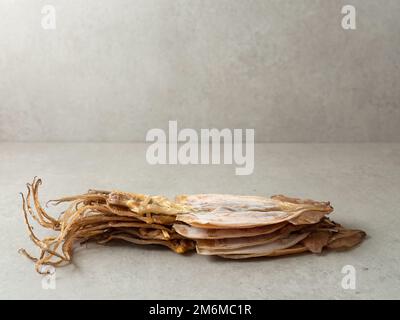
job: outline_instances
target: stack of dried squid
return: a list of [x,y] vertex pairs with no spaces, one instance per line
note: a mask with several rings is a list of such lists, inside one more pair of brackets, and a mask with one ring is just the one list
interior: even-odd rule
[[223,195],[212,195],[201,195],[177,196],[177,203],[186,205],[194,209],[193,213],[178,215],[176,220],[185,224],[174,224],[173,228],[181,235],[187,238],[195,240],[197,253],[207,255],[217,255],[225,258],[240,259],[264,256],[278,256],[306,252],[321,253],[323,248],[337,249],[353,247],[363,240],[365,235],[364,231],[346,229],[330,220],[327,216],[333,209],[328,202],[321,202],[291,198],[281,195],[274,196],[270,198],[251,196]]
[[[40,204],[38,196],[38,189],[41,183],[40,178],[27,185],[27,195],[22,194],[24,215],[30,236],[35,245],[41,249],[38,257],[33,256],[23,249],[19,251],[35,262],[36,270],[42,274],[45,265],[58,266],[71,260],[75,245],[91,241],[103,244],[116,240],[139,244],[152,244],[163,245],[178,253],[183,253],[195,249],[199,254],[220,256],[225,258],[238,259],[265,256],[275,256],[306,252],[320,253],[323,248],[337,249],[353,247],[362,241],[365,235],[363,231],[346,229],[330,220],[326,216],[334,210],[328,202],[320,202],[287,197],[279,195],[270,198],[250,196],[222,195],[209,194],[177,196],[175,201],[171,201],[164,197],[117,191],[90,190],[84,194],[49,201],[56,205],[67,202],[69,206],[57,219],[49,215]],[[33,231],[29,216],[43,227],[56,231],[56,235],[40,239]]]

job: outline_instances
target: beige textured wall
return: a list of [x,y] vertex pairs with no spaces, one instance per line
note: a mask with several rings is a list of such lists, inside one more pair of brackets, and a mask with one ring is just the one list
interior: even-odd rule
[[[400,141],[400,0],[352,0],[252,0],[229,1],[217,0],[125,0],[45,0],[1,0],[0,8],[0,141],[144,141],[147,130],[157,127],[167,128],[168,120],[178,120],[179,127],[204,128],[256,128],[256,141],[337,141],[341,142],[376,141]],[[357,8],[357,30],[346,31],[341,28],[341,6],[350,3]],[[57,30],[44,30],[41,26],[41,7],[46,4],[55,5],[57,16]]]

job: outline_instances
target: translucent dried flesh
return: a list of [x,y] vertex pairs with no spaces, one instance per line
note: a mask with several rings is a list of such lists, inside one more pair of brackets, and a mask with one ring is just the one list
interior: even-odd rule
[[[273,248],[273,246],[264,245],[251,247],[246,247],[246,252],[237,250],[217,250],[209,249],[207,254],[217,254],[224,251],[221,257],[233,259],[242,259],[267,256],[271,257],[276,256],[286,255],[306,252],[321,253],[324,248],[331,249],[347,249],[358,245],[366,236],[365,231],[345,229],[341,226],[329,220],[325,219],[317,224],[300,229],[290,234],[285,238],[276,242],[282,247],[278,248]],[[304,237],[292,245],[288,246],[284,245],[290,239],[296,240],[296,236],[301,237],[302,234]],[[265,250],[265,248],[269,248],[269,250]]]
[[199,228],[183,224],[174,223],[173,228],[177,233],[187,238],[194,239],[224,239],[231,238],[248,237],[271,233],[281,228],[286,225],[286,222],[281,223],[259,227],[252,228],[232,229],[211,229]]
[[283,234],[278,231],[272,233],[264,235],[260,235],[251,237],[229,238],[225,239],[204,239],[196,241],[197,245],[197,249],[212,250],[228,250],[235,249],[263,244],[273,242],[283,238],[289,235],[284,233]]
[[316,223],[333,210],[329,202],[319,202],[311,200],[303,200],[295,198],[291,198],[280,195],[269,198],[250,196],[244,196],[205,194],[199,195],[181,195],[176,198],[178,202],[184,205],[189,205],[194,208],[194,212],[178,214],[176,220],[181,221],[197,228],[216,229],[227,229],[251,228],[258,227],[280,223],[287,221],[295,225]]
[[316,210],[331,211],[332,209],[329,202],[323,202],[306,199],[293,198],[282,195],[275,195],[271,197],[251,196],[220,194],[198,194],[196,195],[180,195],[176,197],[176,202],[183,205],[189,205],[197,211],[211,211],[223,207],[228,208],[232,211],[292,211],[298,209],[299,206],[313,208]]
[[261,256],[265,256],[271,254],[275,251],[284,249],[289,248],[295,245],[308,236],[309,233],[304,233],[300,234],[290,234],[283,238],[280,238],[274,241],[252,246],[245,247],[233,249],[205,249],[197,247],[197,253],[201,254],[210,255],[219,255],[224,257],[233,258],[237,255],[251,255],[252,257]]
[[[300,231],[303,234],[316,234],[324,232],[330,235],[330,231],[316,231],[323,228],[323,224],[319,223],[314,225],[304,226],[292,225],[288,224],[271,233],[263,234],[254,236],[246,237],[229,238],[221,239],[204,239],[196,241],[198,251],[201,250],[226,250],[224,251],[248,247],[252,247],[264,244],[275,242],[279,240],[287,238],[293,235],[298,235]],[[308,242],[316,242],[313,240]]]

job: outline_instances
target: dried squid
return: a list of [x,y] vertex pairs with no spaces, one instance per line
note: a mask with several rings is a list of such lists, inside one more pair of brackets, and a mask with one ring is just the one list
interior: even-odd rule
[[[278,256],[307,252],[320,253],[324,249],[346,249],[358,245],[366,235],[363,231],[346,229],[327,218],[333,209],[329,202],[295,198],[279,195],[268,197],[212,194],[188,195],[178,195],[173,202],[166,197],[119,191],[110,191],[91,189],[85,193],[48,201],[54,205],[69,204],[56,219],[47,212],[40,203],[38,192],[42,180],[35,178],[32,183],[28,183],[26,195],[21,193],[24,217],[31,240],[40,249],[37,257],[20,248],[20,253],[34,261],[36,269],[39,273],[48,272],[42,267],[47,265],[58,266],[71,262],[74,249],[77,245],[91,241],[100,244],[105,244],[115,240],[141,245],[162,245],[177,253],[183,253],[196,250],[198,254],[218,256],[231,259],[241,259],[265,256]],[[32,219],[42,227],[53,230],[56,235],[40,238],[33,232]]]

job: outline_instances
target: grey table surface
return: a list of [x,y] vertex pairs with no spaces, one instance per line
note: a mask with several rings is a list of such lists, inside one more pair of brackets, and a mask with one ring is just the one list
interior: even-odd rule
[[[166,165],[152,166],[147,163],[145,157],[146,146],[142,144],[0,143],[0,253],[0,298],[98,299],[102,298],[143,299],[207,299],[274,299],[367,299],[400,298],[400,218],[399,213],[400,187],[400,144],[256,144],[255,149],[255,170],[251,176],[235,176],[233,165]],[[42,289],[42,277],[35,272],[32,263],[17,253],[19,247],[35,250],[28,237],[22,217],[19,193],[35,175],[40,176],[44,182],[41,192],[43,200],[79,193],[90,188],[129,190],[135,192],[172,196],[182,193],[224,193],[270,195],[278,193],[321,200],[330,200],[335,208],[331,218],[349,227],[367,230],[368,238],[358,247],[346,252],[331,252],[320,255],[307,254],[281,258],[232,261],[197,255],[177,255],[166,249],[137,246],[107,246],[89,245],[76,250],[73,264],[56,269],[56,289]],[[356,269],[356,289],[344,290],[341,285],[343,276],[342,267],[350,264]],[[55,216],[59,209],[54,207],[49,209]]]

